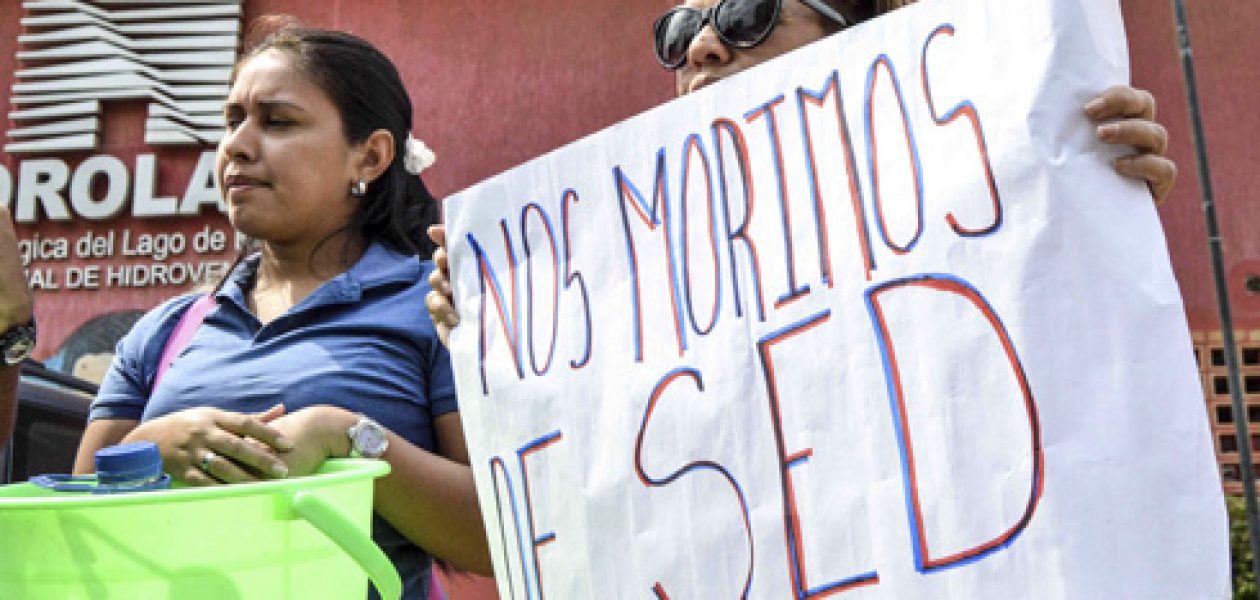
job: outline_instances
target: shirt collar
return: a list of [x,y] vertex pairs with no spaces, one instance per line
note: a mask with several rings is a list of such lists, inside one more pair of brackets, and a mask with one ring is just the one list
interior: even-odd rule
[[[360,300],[364,290],[392,284],[416,282],[421,276],[421,263],[418,257],[405,255],[388,248],[379,243],[372,243],[356,263],[349,269],[333,278],[320,287],[316,293],[330,295],[337,301],[354,302]],[[261,257],[259,253],[254,253],[241,262],[228,276],[216,297],[244,305],[244,292],[252,285]]]

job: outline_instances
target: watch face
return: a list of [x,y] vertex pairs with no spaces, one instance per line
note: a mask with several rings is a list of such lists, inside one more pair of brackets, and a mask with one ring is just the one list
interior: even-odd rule
[[378,458],[385,452],[388,442],[384,429],[374,421],[365,418],[355,427],[354,438],[353,442],[356,450],[364,456],[371,458]]

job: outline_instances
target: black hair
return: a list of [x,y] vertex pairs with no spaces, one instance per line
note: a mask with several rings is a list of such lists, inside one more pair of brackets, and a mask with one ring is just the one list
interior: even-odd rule
[[[850,25],[858,24],[910,3],[914,0],[821,0],[826,4],[844,16]],[[822,23],[827,35],[839,31],[842,27],[838,24],[828,19],[823,19]]]
[[295,67],[326,93],[338,110],[347,142],[353,145],[365,141],[373,132],[383,129],[392,133],[395,158],[382,174],[368,185],[366,194],[358,200],[359,206],[346,230],[369,242],[376,242],[404,254],[417,254],[427,259],[435,248],[426,233],[426,227],[439,221],[440,207],[420,178],[405,169],[406,142],[413,124],[413,112],[410,97],[394,64],[368,41],[348,33],[299,26],[287,19],[283,24],[250,48],[237,63],[236,69],[263,52],[275,50],[291,58]]

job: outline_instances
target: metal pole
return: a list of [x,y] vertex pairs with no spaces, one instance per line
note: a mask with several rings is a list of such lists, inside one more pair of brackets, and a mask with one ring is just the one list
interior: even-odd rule
[[1224,351],[1228,373],[1228,381],[1237,433],[1251,549],[1253,556],[1252,571],[1260,577],[1260,508],[1258,508],[1247,415],[1244,403],[1223,258],[1222,245],[1214,203],[1209,166],[1193,67],[1192,52],[1183,0],[1173,0],[1183,71],[1185,79],[1202,200],[1218,306],[1223,334]]

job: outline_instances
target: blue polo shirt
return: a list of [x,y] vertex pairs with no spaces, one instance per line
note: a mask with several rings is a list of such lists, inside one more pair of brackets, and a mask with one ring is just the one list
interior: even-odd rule
[[[265,326],[248,310],[244,291],[251,288],[260,258],[255,254],[235,269],[216,296],[218,306],[210,311],[185,350],[172,362],[157,390],[150,390],[162,350],[181,316],[199,294],[180,296],[164,303],[143,316],[117,346],[116,355],[91,408],[90,419],[151,419],[191,407],[212,406],[236,412],[260,412],[281,402],[289,413],[317,404],[329,404],[365,414],[417,446],[435,451],[433,419],[458,409],[449,357],[424,306],[432,264],[372,244],[352,268],[327,282],[294,307]],[[423,598],[429,558],[378,516],[374,522],[374,538],[394,562],[405,584],[404,598]]]

